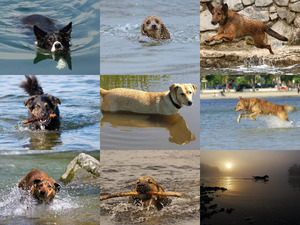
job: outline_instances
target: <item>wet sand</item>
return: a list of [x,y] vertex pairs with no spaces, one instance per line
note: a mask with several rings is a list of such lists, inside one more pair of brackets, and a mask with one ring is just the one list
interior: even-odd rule
[[200,99],[238,99],[240,96],[244,98],[252,98],[250,97],[259,98],[268,98],[287,97],[300,97],[300,94],[297,94],[297,90],[287,91],[266,91],[246,92],[225,92],[224,95],[226,96],[222,96],[220,93],[221,90],[215,90],[216,96],[212,96],[214,95],[214,92],[204,93],[201,92],[200,95]]

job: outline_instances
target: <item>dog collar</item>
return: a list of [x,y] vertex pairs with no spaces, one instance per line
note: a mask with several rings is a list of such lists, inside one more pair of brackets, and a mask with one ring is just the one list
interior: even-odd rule
[[174,106],[178,109],[179,109],[182,107],[180,106],[174,102],[170,94],[170,91],[168,95],[170,100]]

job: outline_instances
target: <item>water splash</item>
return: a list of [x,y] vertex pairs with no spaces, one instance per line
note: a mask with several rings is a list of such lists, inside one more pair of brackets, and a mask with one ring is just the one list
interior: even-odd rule
[[275,116],[271,116],[271,115],[269,116],[262,117],[256,118],[259,120],[264,122],[265,123],[264,126],[264,128],[266,124],[267,128],[287,128],[300,127],[300,120],[299,122],[293,121],[284,121]]

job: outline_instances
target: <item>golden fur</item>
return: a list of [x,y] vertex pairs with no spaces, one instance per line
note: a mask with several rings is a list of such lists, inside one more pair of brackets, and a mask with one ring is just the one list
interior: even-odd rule
[[[155,114],[172,115],[178,112],[180,107],[192,105],[192,95],[196,93],[197,86],[193,84],[180,84],[174,83],[169,87],[169,91],[161,92],[148,92],[137,90],[132,89],[118,88],[109,90],[105,90],[100,87],[100,93],[103,99],[102,103],[101,108],[104,111],[114,112],[119,111],[123,111],[146,114]],[[179,106],[177,109],[172,102],[171,100],[172,98],[173,102]]]
[[60,190],[60,185],[54,180],[49,177],[47,173],[41,170],[37,169],[31,171],[19,182],[18,187],[22,189],[27,191],[30,190],[30,196],[37,200],[38,203],[49,203],[53,202],[53,199],[58,191]]
[[267,48],[271,54],[275,54],[272,50],[270,45],[265,42],[265,32],[279,40],[284,41],[288,41],[287,38],[279,34],[263,23],[259,21],[247,19],[243,18],[240,14],[229,9],[227,4],[220,5],[215,7],[213,7],[211,3],[207,3],[208,8],[212,15],[212,19],[211,24],[215,25],[219,24],[219,28],[217,34],[208,39],[205,40],[206,43],[209,43],[213,41],[232,41],[236,38],[240,38],[248,36],[251,36],[253,40],[255,46],[259,48]]
[[170,35],[167,28],[166,27],[158,16],[153,15],[145,18],[141,26],[141,31],[142,35],[144,35],[148,36],[152,38],[161,39],[170,39]]
[[129,203],[136,204],[134,205],[139,205],[143,204],[143,207],[148,207],[149,205],[153,205],[159,210],[160,210],[171,202],[166,196],[159,196],[151,195],[150,193],[154,192],[158,192],[163,193],[164,191],[163,189],[153,178],[149,177],[140,177],[136,182],[132,190],[132,192],[137,192],[140,194],[137,196],[130,196],[129,199]]
[[263,114],[268,115],[270,114],[278,117],[282,120],[288,121],[288,112],[293,112],[297,111],[295,107],[291,105],[280,105],[269,102],[268,101],[263,99],[253,98],[243,99],[241,96],[237,105],[235,108],[236,111],[243,111],[248,113],[241,113],[238,118],[236,122],[240,122],[240,119],[249,117],[254,121],[255,121],[255,117]]

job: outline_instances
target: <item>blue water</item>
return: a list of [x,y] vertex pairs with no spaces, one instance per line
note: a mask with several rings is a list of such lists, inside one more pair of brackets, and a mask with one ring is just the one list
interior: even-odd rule
[[[100,23],[99,19],[100,15],[100,2],[96,0],[79,1],[67,0],[61,1],[57,0],[49,1],[42,0],[34,1],[22,1],[13,0],[9,1],[1,1],[0,6],[1,10],[0,35],[0,74],[60,74],[58,75],[67,74],[99,74],[100,70],[99,66],[100,56],[100,38],[99,31]],[[35,39],[33,34],[30,35],[27,30],[24,30],[19,18],[21,16],[31,15],[29,14],[40,14],[48,16],[55,20],[60,28],[66,26],[71,20],[73,23],[71,38],[72,45],[70,49],[70,56],[65,60],[57,58],[54,60],[52,54],[48,52],[40,55],[34,44]],[[36,57],[40,59],[46,58],[36,64],[34,61]]]
[[18,87],[19,83],[26,79],[21,75],[1,75],[0,79],[1,86],[0,99],[1,116],[0,119],[0,150],[0,154],[11,154],[10,151],[15,150],[23,152],[27,150],[100,150],[100,95],[99,91],[100,81],[100,75],[72,75],[59,75],[55,76],[49,75],[41,75],[37,76],[41,83],[43,91],[61,99],[61,105],[59,105],[61,120],[61,127],[59,132],[41,131],[33,131],[29,130],[28,126],[21,123],[27,119],[27,107],[22,103],[29,97],[23,90]]
[[[195,74],[199,76],[200,64],[199,66],[200,56],[199,48],[200,40],[200,36],[199,29],[200,25],[199,14],[199,1],[189,0],[183,1],[179,0],[167,1],[162,2],[158,0],[147,1],[131,0],[103,0],[101,3],[101,27],[100,31],[101,39],[101,74],[157,74],[186,75]],[[159,41],[151,39],[145,36],[141,37],[141,25],[144,19],[150,15],[155,15],[159,16],[171,35],[171,39]],[[141,39],[143,43],[139,42]]]
[[[245,119],[241,119],[241,123],[237,123],[237,117],[242,112],[237,112],[233,109],[237,106],[238,99],[215,99],[211,100],[200,100],[200,149],[203,150],[299,150],[300,118],[300,112],[290,113],[289,115],[289,119],[292,123],[281,120],[273,116],[256,117],[258,121],[253,121],[249,118]],[[283,105],[284,104],[293,105],[300,111],[300,102],[298,98],[264,98],[267,100],[274,103]]]

